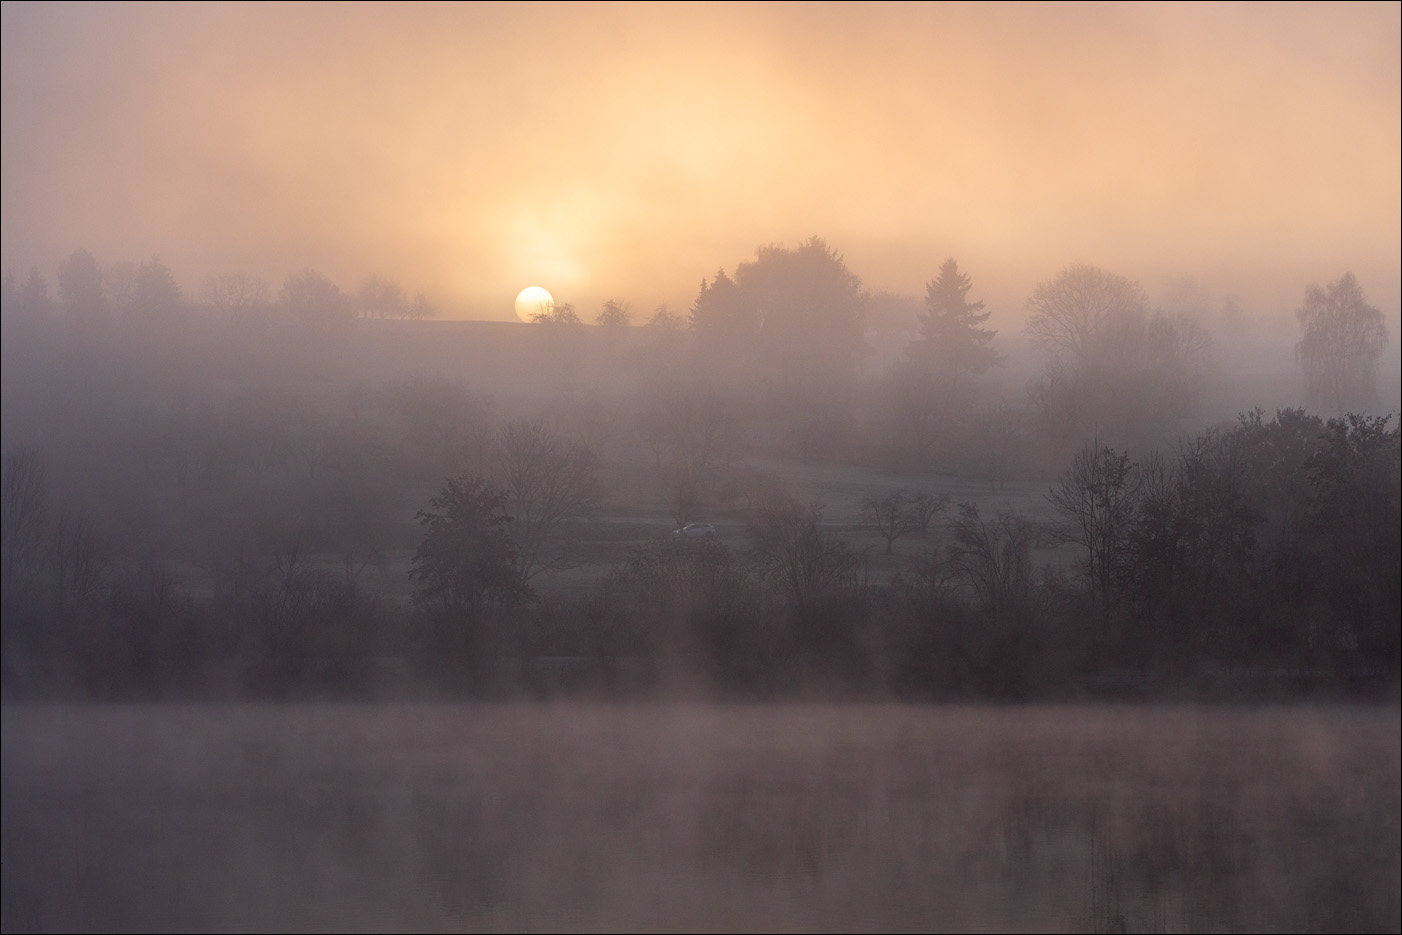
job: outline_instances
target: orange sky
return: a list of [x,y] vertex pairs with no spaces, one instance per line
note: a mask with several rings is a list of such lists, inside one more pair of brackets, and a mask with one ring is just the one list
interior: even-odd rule
[[210,273],[249,270],[276,286],[291,269],[312,265],[349,290],[374,273],[427,293],[447,317],[513,318],[512,301],[523,285],[541,284],[589,318],[612,296],[643,313],[662,302],[684,311],[702,278],[752,256],[756,245],[825,236],[869,288],[916,294],[952,254],[1002,321],[1019,315],[1032,286],[1078,260],[1139,279],[1156,296],[1171,277],[1195,277],[1213,293],[1236,292],[1251,312],[1294,309],[1307,286],[1353,270],[1371,301],[1397,321],[1402,227],[1399,4],[1241,5],[489,5],[56,5],[3,3],[3,265],[20,273],[37,263],[52,282],[58,261],[81,245],[105,263],[162,257],[189,293]]

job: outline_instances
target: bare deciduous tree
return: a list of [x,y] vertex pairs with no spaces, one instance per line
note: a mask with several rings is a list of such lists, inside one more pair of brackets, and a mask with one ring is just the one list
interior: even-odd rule
[[430,302],[425,294],[421,292],[416,294],[402,309],[402,317],[411,320],[424,320],[434,318],[437,313],[437,308]]
[[1376,385],[1378,360],[1388,340],[1382,312],[1367,303],[1356,279],[1351,273],[1345,273],[1341,278],[1324,286],[1310,285],[1306,290],[1304,305],[1296,312],[1303,333],[1296,349],[1298,363],[1304,372],[1311,402],[1335,414],[1376,405],[1378,397]]
[[1086,264],[1073,264],[1051,280],[1038,284],[1027,304],[1033,313],[1026,327],[1034,342],[1057,357],[1079,359],[1088,355],[1108,324],[1118,318],[1144,316],[1148,309],[1148,296],[1140,285],[1126,278]]
[[1135,463],[1127,455],[1101,443],[1098,437],[1094,443],[1083,446],[1056,486],[1047,494],[1051,505],[1067,521],[1055,534],[1063,541],[1080,545],[1087,550],[1085,572],[1092,591],[1107,602],[1124,554],[1126,540],[1134,517],[1136,496],[1140,482]]
[[902,492],[897,491],[881,497],[868,498],[864,500],[861,509],[861,520],[864,525],[874,530],[886,540],[885,554],[892,554],[894,541],[914,531],[918,526],[914,516],[910,509],[912,505],[911,500]]
[[278,299],[284,311],[292,321],[311,332],[320,334],[343,332],[352,326],[355,315],[352,305],[336,284],[320,273],[310,268],[305,268],[287,276],[279,292]]
[[359,316],[367,318],[404,318],[403,310],[407,303],[401,286],[397,283],[380,276],[372,276],[363,282],[355,296],[354,305]]
[[202,286],[200,296],[219,316],[232,321],[264,317],[272,302],[272,293],[267,283],[244,272],[235,272],[208,277]]
[[573,563],[559,554],[548,558],[546,554],[562,525],[590,513],[602,498],[595,455],[584,445],[561,438],[537,420],[513,420],[501,426],[497,434],[495,456],[495,473],[506,495],[506,507],[511,516],[510,531],[519,550],[517,562],[522,580],[527,581],[542,570],[568,567]]
[[930,527],[936,518],[947,511],[950,501],[949,496],[942,494],[937,496],[924,492],[917,492],[909,498],[909,511],[913,522],[921,537],[928,537]]
[[1149,311],[1146,292],[1135,282],[1091,266],[1075,265],[1037,286],[1028,302],[1032,315],[1025,330],[1048,357],[1046,373],[1033,392],[1046,427],[1062,437],[1083,437],[1093,431],[1146,444],[1158,440],[1195,406],[1211,343],[1198,319]]
[[580,317],[572,304],[566,303],[542,303],[539,310],[531,314],[530,319],[531,323],[546,325],[577,326],[582,323]]
[[856,586],[864,563],[864,554],[852,551],[843,541],[824,532],[821,527],[822,508],[815,503],[805,507],[795,501],[789,500],[777,505],[759,510],[748,526],[753,556],[762,574],[793,600],[802,601],[830,592]]
[[995,614],[1022,608],[1026,605],[1032,581],[1030,554],[1031,528],[1023,518],[1000,512],[993,521],[983,521],[976,506],[968,502],[960,504],[960,515],[955,524],[955,542],[949,549],[951,571],[958,582],[974,591],[976,603],[985,612]]
[[628,303],[610,299],[603,303],[601,310],[595,319],[597,325],[612,328],[618,328],[625,327],[631,324],[631,313]]

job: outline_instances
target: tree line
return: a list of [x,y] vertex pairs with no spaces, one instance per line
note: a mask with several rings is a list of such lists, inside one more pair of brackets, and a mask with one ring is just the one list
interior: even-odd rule
[[195,296],[187,296],[166,264],[158,256],[140,264],[125,262],[102,267],[89,251],[79,248],[58,266],[57,297],[50,294],[48,282],[36,266],[21,279],[7,269],[3,281],[4,308],[17,319],[34,319],[58,313],[77,327],[99,328],[116,319],[131,325],[165,327],[181,323],[192,305],[198,305],[218,319],[243,325],[296,326],[316,331],[336,331],[346,328],[356,318],[426,319],[434,317],[436,309],[422,292],[409,296],[400,284],[378,274],[366,278],[356,291],[348,293],[323,274],[309,267],[289,273],[276,292],[263,280],[244,271],[207,276]]
[[[762,246],[753,258],[703,281],[687,316],[658,307],[644,326],[655,335],[649,351],[664,359],[658,374],[705,374],[701,382],[788,394],[808,402],[849,392],[866,348],[864,314],[871,297],[837,251],[816,235],[794,247]],[[1044,355],[1044,373],[1028,390],[1045,433],[1072,437],[1096,431],[1137,442],[1135,425],[1180,425],[1192,417],[1212,340],[1197,315],[1155,310],[1138,282],[1080,262],[1039,283],[1026,301],[1026,333]],[[983,301],[970,301],[971,277],[949,257],[927,285],[916,336],[890,374],[906,431],[920,447],[977,404],[974,383],[1002,361]],[[1301,331],[1295,354],[1312,406],[1333,416],[1376,408],[1378,366],[1388,336],[1381,312],[1368,303],[1354,275],[1347,273],[1325,285],[1310,284],[1296,313]],[[78,248],[59,266],[57,303],[37,266],[21,281],[9,270],[3,278],[3,305],[10,319],[31,320],[59,311],[79,326],[98,327],[115,315],[132,324],[175,325],[188,302],[171,270],[156,257],[143,264],[119,263],[102,269],[90,252]],[[375,274],[349,294],[313,268],[289,273],[275,295],[265,281],[241,272],[207,277],[195,301],[225,321],[299,326],[318,333],[344,330],[356,317],[423,319],[437,313],[423,292],[410,297],[398,283]],[[597,325],[617,331],[633,321],[629,303],[609,298],[594,319]],[[572,304],[560,303],[532,316],[541,325],[578,326],[583,320]]]
[[[211,569],[212,591],[194,593],[161,563],[142,562],[116,574],[89,519],[50,503],[44,456],[29,448],[5,454],[3,575],[5,686],[11,695],[66,693],[95,696],[358,695],[376,692],[386,658],[409,665],[415,683],[450,695],[575,688],[628,693],[691,690],[745,698],[833,692],[844,697],[1078,697],[1099,692],[1108,674],[1128,678],[1119,688],[1176,693],[1271,682],[1277,691],[1371,691],[1399,680],[1400,432],[1388,417],[1321,418],[1286,409],[1267,421],[1259,411],[1189,438],[1173,457],[1132,455],[1096,441],[1083,446],[1045,495],[1057,518],[1053,523],[916,494],[871,498],[862,520],[883,535],[925,536],[923,545],[890,581],[872,577],[870,555],[826,522],[822,506],[776,495],[746,509],[743,536],[729,541],[664,539],[635,546],[583,592],[537,592],[532,583],[543,568],[568,566],[568,530],[601,496],[590,453],[535,422],[499,425],[492,465],[450,478],[419,509],[408,608],[376,596],[363,579],[346,513],[333,508],[316,524],[283,523],[260,542],[224,543]],[[1059,546],[1064,561],[1038,562],[1033,552]],[[332,545],[346,550],[339,568],[325,561]],[[547,660],[561,660],[565,673],[538,671]],[[524,479],[513,459],[532,462]]]
[[[1363,403],[1331,419],[1292,408],[1204,430],[1192,424],[1206,338],[1200,321],[1152,309],[1138,284],[1094,267],[1072,266],[1034,290],[1028,327],[1046,363],[1023,405],[990,404],[979,381],[1002,361],[970,277],[950,258],[928,285],[917,333],[896,366],[864,383],[859,370],[866,294],[839,254],[815,237],[793,249],[773,247],[703,283],[689,318],[658,309],[618,368],[636,374],[633,393],[617,400],[578,392],[528,416],[452,379],[327,386],[302,360],[258,369],[240,355],[258,343],[207,351],[217,366],[162,370],[165,345],[93,346],[59,325],[99,294],[111,303],[114,278],[73,257],[59,279],[63,317],[36,308],[43,290],[5,280],[7,437],[4,461],[4,685],[10,695],[372,694],[392,659],[441,692],[490,692],[576,681],[596,691],[700,690],[749,696],[826,691],[856,695],[1058,697],[1094,690],[1108,674],[1131,673],[1122,684],[1188,691],[1220,673],[1277,678],[1299,686],[1372,686],[1397,681],[1398,429],[1389,416],[1364,415],[1386,329],[1350,276],[1306,294],[1298,359],[1305,371],[1350,376],[1318,383],[1321,409]],[[934,488],[872,493],[852,517],[792,497],[782,476],[755,459],[840,460],[859,474],[898,466],[918,475],[1045,483],[1052,523],[952,500]],[[631,450],[661,508],[676,526],[724,509],[744,532],[718,541],[649,541],[616,550],[588,536]],[[124,321],[155,323],[183,301],[168,270],[155,261],[136,271]],[[320,275],[293,274],[276,302],[347,313]],[[230,309],[269,302],[268,289],[237,277],[221,282]],[[404,603],[383,588],[394,553],[409,555]],[[621,332],[629,310],[612,301],[599,314]],[[884,543],[876,556],[857,546],[856,528]],[[554,338],[576,329],[578,315],[549,322]],[[571,589],[556,586],[580,568],[593,571]]]

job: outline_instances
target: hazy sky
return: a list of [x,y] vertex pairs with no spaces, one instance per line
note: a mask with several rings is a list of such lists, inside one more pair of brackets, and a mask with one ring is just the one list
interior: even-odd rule
[[20,273],[37,263],[51,280],[59,260],[81,245],[105,264],[161,256],[191,293],[207,274],[246,269],[277,285],[290,270],[311,265],[350,290],[374,273],[427,293],[447,317],[511,318],[516,291],[538,283],[591,318],[604,298],[618,297],[643,312],[662,302],[684,311],[703,277],[753,256],[756,245],[824,236],[871,289],[916,293],[953,254],[1000,318],[1018,313],[1033,285],[1078,260],[1137,278],[1156,296],[1171,277],[1192,276],[1214,293],[1235,291],[1251,311],[1297,306],[1306,286],[1351,270],[1391,321],[1397,317],[1402,193],[1399,4],[773,5],[41,4],[3,3],[3,265]]

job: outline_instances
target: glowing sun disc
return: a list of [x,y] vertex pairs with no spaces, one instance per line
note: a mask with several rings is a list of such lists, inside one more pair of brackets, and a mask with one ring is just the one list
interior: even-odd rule
[[514,307],[517,315],[523,322],[530,321],[531,316],[540,312],[552,310],[554,303],[553,298],[547,290],[538,286],[531,286],[522,290],[516,298]]

